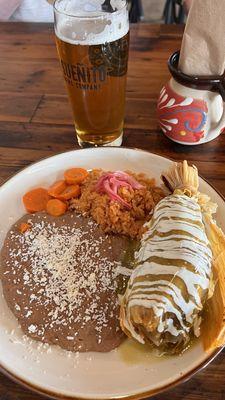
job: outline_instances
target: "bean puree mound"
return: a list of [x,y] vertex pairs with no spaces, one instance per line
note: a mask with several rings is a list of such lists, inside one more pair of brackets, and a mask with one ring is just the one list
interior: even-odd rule
[[[121,260],[128,244],[128,240],[122,237],[106,235],[101,230],[96,223],[91,220],[78,215],[69,213],[61,217],[55,218],[43,213],[26,215],[11,228],[6,238],[1,255],[1,274],[5,299],[26,334],[32,338],[50,344],[56,344],[65,349],[72,351],[95,351],[106,352],[118,347],[124,338],[119,323],[119,305],[117,293],[117,276]],[[30,224],[30,229],[24,233],[20,233],[19,228],[22,222]]]

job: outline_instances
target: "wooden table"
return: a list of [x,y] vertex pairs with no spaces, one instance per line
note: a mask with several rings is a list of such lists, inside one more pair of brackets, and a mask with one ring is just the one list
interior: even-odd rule
[[[78,147],[75,137],[72,117],[66,94],[54,44],[53,29],[50,24],[0,23],[0,52],[1,56],[0,73],[0,183],[23,167],[39,159],[61,152]],[[193,147],[178,145],[164,137],[157,127],[155,107],[160,88],[167,81],[169,76],[166,63],[168,56],[180,46],[182,34],[182,27],[142,24],[131,26],[131,42],[127,94],[126,122],[124,146],[137,147],[179,160],[187,159],[197,165],[201,174],[225,196],[225,133],[209,144]],[[156,396],[160,400],[172,399],[201,400],[225,400],[225,357],[222,353],[207,369],[199,373],[188,382],[176,388],[169,393]],[[19,386],[0,374],[0,400],[35,400],[43,398]]]

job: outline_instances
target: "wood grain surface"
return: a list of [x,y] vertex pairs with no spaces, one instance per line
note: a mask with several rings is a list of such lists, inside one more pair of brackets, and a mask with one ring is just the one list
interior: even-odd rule
[[[56,52],[52,24],[5,23],[1,22],[0,27],[0,174],[0,184],[19,170],[32,162],[51,155],[78,147],[75,137],[72,117]],[[196,164],[201,174],[225,196],[225,134],[207,144],[193,147],[175,144],[164,136],[158,129],[155,110],[157,97],[162,86],[169,78],[166,62],[170,54],[180,47],[183,28],[176,26],[138,24],[131,27],[131,37],[130,56],[128,76],[127,99],[124,146],[142,148],[178,160],[186,159]],[[225,356],[222,352],[211,365],[190,380],[169,392],[155,397],[159,400],[171,399],[176,400],[225,400]],[[0,374],[0,400],[36,400],[45,398],[25,389]]]

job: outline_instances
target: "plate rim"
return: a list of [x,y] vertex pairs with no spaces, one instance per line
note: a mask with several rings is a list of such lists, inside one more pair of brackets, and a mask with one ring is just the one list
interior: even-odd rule
[[13,374],[0,364],[0,372],[2,373],[16,383],[29,390],[38,394],[46,396],[51,399],[60,400],[123,400],[143,400],[158,394],[163,393],[174,388],[179,385],[186,382],[194,376],[200,371],[207,367],[222,351],[223,347],[216,350],[208,358],[199,365],[175,381],[167,384],[166,386],[159,387],[155,389],[132,395],[114,396],[105,398],[89,397],[80,397],[64,395],[60,393],[53,392],[49,390],[43,388],[37,385],[35,385],[22,379],[15,374]]
[[[95,398],[97,400],[138,400],[147,398],[167,391],[187,381],[200,371],[208,366],[222,351],[224,347],[217,349],[197,366],[172,382],[160,387],[132,395],[115,396],[104,398]],[[48,397],[49,398],[59,400],[92,400],[94,398],[90,397],[65,396],[65,395],[41,387],[23,379],[10,371],[0,363],[0,372],[2,373],[16,383],[29,390]],[[175,160],[171,157],[165,157],[157,153],[135,147],[122,147],[118,146],[108,147],[103,147],[74,149],[56,153],[50,156],[43,157],[38,160],[33,162],[17,171],[18,172],[12,174],[1,183],[0,188],[0,192],[3,187],[9,181],[32,166],[50,158],[73,152],[78,152],[107,149],[116,149],[138,151],[154,155],[173,162],[180,162]],[[225,198],[218,189],[206,179],[199,174],[202,180],[206,182],[221,198],[225,203]]]

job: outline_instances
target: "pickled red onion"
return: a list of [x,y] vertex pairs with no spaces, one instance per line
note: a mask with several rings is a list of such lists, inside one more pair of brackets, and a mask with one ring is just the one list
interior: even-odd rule
[[112,200],[116,201],[125,207],[125,208],[130,209],[132,208],[131,204],[130,204],[123,199],[118,193],[119,188],[122,187],[126,187],[130,190],[135,189],[141,189],[145,187],[138,182],[131,176],[124,172],[120,171],[116,171],[112,173],[111,172],[103,174],[99,179],[96,185],[95,190],[100,193],[104,193],[108,194],[109,198]]
[[140,184],[140,183],[136,181],[136,179],[126,173],[122,171],[115,171],[113,174],[117,179],[118,177],[120,181],[124,181],[130,184],[133,189],[140,189],[144,188],[144,186]]

